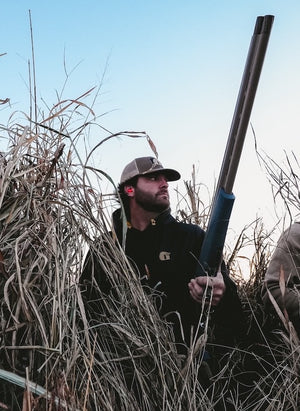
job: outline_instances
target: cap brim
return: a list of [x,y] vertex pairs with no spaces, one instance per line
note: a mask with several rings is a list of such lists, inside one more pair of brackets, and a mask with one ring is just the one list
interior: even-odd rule
[[167,177],[168,181],[176,181],[180,179],[181,177],[180,173],[173,169],[167,169],[163,168],[161,169],[154,169],[150,171],[140,174],[141,176],[144,175],[148,174],[159,173],[163,174]]

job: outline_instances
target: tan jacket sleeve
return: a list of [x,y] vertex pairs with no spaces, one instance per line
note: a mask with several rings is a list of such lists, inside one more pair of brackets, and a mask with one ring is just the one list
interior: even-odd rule
[[[291,225],[280,237],[266,273],[262,293],[263,302],[267,311],[272,310],[272,304],[270,301],[267,290],[268,289],[281,309],[286,308],[286,309],[291,320],[300,318],[300,223],[298,222]],[[283,277],[282,282],[282,290],[280,287],[280,272]]]

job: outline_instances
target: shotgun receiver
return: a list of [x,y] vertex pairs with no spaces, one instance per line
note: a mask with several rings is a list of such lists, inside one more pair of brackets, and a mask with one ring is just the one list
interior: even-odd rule
[[212,276],[216,275],[222,259],[223,250],[230,217],[235,197],[232,190],[240,158],[247,129],[251,112],[268,43],[274,18],[275,17],[271,15],[257,17],[253,35],[251,40],[240,88],[234,113],[223,160],[212,204],[211,212],[196,271],[196,276],[204,275],[208,275]]

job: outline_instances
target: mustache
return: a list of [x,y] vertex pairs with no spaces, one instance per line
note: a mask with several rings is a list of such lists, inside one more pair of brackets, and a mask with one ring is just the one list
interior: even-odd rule
[[169,195],[168,189],[162,189],[156,194],[159,195]]

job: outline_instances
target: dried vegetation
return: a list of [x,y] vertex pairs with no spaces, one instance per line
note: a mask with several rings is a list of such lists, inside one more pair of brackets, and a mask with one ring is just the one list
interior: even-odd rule
[[[113,243],[107,234],[110,229],[107,210],[108,201],[102,190],[103,178],[113,184],[106,170],[97,170],[89,165],[90,155],[108,139],[123,135],[127,137],[146,137],[153,150],[155,146],[145,134],[124,132],[112,135],[99,125],[92,109],[85,102],[86,97],[98,91],[92,90],[73,100],[62,100],[45,115],[38,111],[35,102],[29,116],[11,117],[7,126],[1,126],[1,139],[7,139],[8,149],[0,158],[0,304],[1,315],[0,336],[0,410],[166,410],[295,410],[299,409],[299,342],[288,322],[283,325],[278,318],[265,317],[260,300],[260,287],[270,258],[272,233],[267,233],[260,219],[246,227],[231,248],[226,248],[225,253],[232,277],[236,280],[247,318],[247,336],[224,357],[218,356],[218,372],[212,376],[212,384],[209,388],[202,384],[199,375],[205,372],[201,354],[206,345],[214,344],[206,333],[190,347],[186,357],[177,353],[172,342],[172,334],[166,322],[159,317],[152,303],[152,295],[146,295],[120,247]],[[92,248],[102,261],[114,290],[110,295],[99,295],[103,309],[97,321],[91,322],[85,308],[79,286],[79,277],[83,267],[84,256],[88,247]],[[207,188],[197,183],[194,168],[191,181],[185,182],[185,193],[178,193],[177,218],[206,227],[210,201]],[[287,175],[267,168],[277,186],[277,191],[298,204],[298,177],[294,171]],[[84,158],[78,147],[89,135],[90,119],[107,134],[96,147]],[[246,279],[239,264],[241,260],[248,262],[249,272]],[[244,249],[250,244],[254,249],[253,255],[245,258]]]

